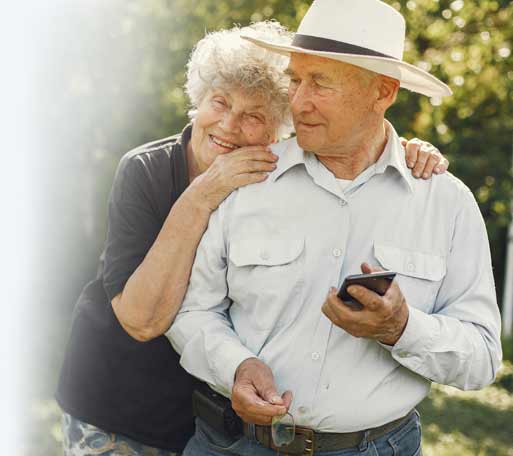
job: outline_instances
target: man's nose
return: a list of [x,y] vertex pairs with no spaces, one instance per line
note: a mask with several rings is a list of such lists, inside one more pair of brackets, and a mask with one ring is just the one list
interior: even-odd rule
[[302,112],[310,112],[314,110],[314,105],[312,97],[312,90],[311,85],[306,82],[308,81],[302,81],[291,94],[290,100],[290,104],[292,111],[297,113]]

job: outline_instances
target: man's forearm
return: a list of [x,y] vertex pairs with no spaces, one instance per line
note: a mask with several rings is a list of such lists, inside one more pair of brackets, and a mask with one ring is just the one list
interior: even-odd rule
[[464,390],[473,390],[482,388],[492,382],[500,365],[501,355],[500,344],[483,328],[468,322],[462,322],[455,318],[444,315],[428,315],[417,309],[412,309],[409,321],[404,333],[394,347],[390,349],[396,361],[416,373],[428,379],[441,384],[451,385]]
[[194,188],[189,187],[175,203],[153,245],[140,265],[128,280],[122,292],[112,300],[113,309],[121,325],[133,337],[141,341],[147,341],[162,334],[169,328],[181,305],[188,285],[191,270],[197,247],[208,223],[211,210],[199,204]]

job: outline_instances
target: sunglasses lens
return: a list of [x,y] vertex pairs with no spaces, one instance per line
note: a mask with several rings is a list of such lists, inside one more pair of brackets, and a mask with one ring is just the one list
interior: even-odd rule
[[271,428],[272,438],[275,446],[279,447],[290,444],[294,440],[295,432],[295,426],[293,418],[288,412],[287,414],[273,417],[272,422]]

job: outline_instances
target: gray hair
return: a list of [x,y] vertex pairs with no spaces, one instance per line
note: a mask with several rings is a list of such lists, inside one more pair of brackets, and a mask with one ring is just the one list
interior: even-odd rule
[[198,42],[193,50],[187,65],[187,79],[185,88],[191,104],[189,116],[193,120],[198,108],[209,90],[216,88],[229,89],[238,88],[264,97],[271,111],[272,120],[277,126],[277,134],[281,137],[291,133],[292,125],[287,93],[288,89],[288,77],[283,74],[288,62],[288,57],[269,51],[241,38],[241,34],[256,38],[269,40],[279,44],[290,44],[292,35],[288,30],[276,21],[262,21],[243,27],[235,26],[228,30],[222,30],[210,33]]

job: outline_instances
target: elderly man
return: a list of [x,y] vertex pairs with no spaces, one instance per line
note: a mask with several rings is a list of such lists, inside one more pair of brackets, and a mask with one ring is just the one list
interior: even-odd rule
[[[180,353],[183,367],[232,400],[233,408],[244,421],[243,436],[237,436],[223,415],[197,401],[197,430],[184,455],[223,454],[258,455],[284,454],[347,455],[421,455],[420,420],[414,408],[427,395],[432,381],[465,389],[479,389],[493,381],[501,361],[500,328],[486,230],[476,202],[465,184],[448,174],[426,181],[412,179],[406,166],[396,132],[383,116],[394,102],[400,86],[430,96],[450,95],[450,90],[436,78],[402,61],[405,22],[399,13],[378,0],[317,0],[311,5],[290,47],[252,39],[256,44],[291,56],[287,72],[290,76],[289,94],[297,137],[276,145],[273,150],[281,156],[277,168],[266,182],[242,188],[230,195],[213,215],[199,247],[183,307],[168,335]],[[364,306],[361,311],[349,307],[337,297],[337,290],[346,275],[386,268],[398,274],[384,296],[360,286],[349,287],[349,293]],[[206,394],[202,402],[218,401],[219,396]]]

